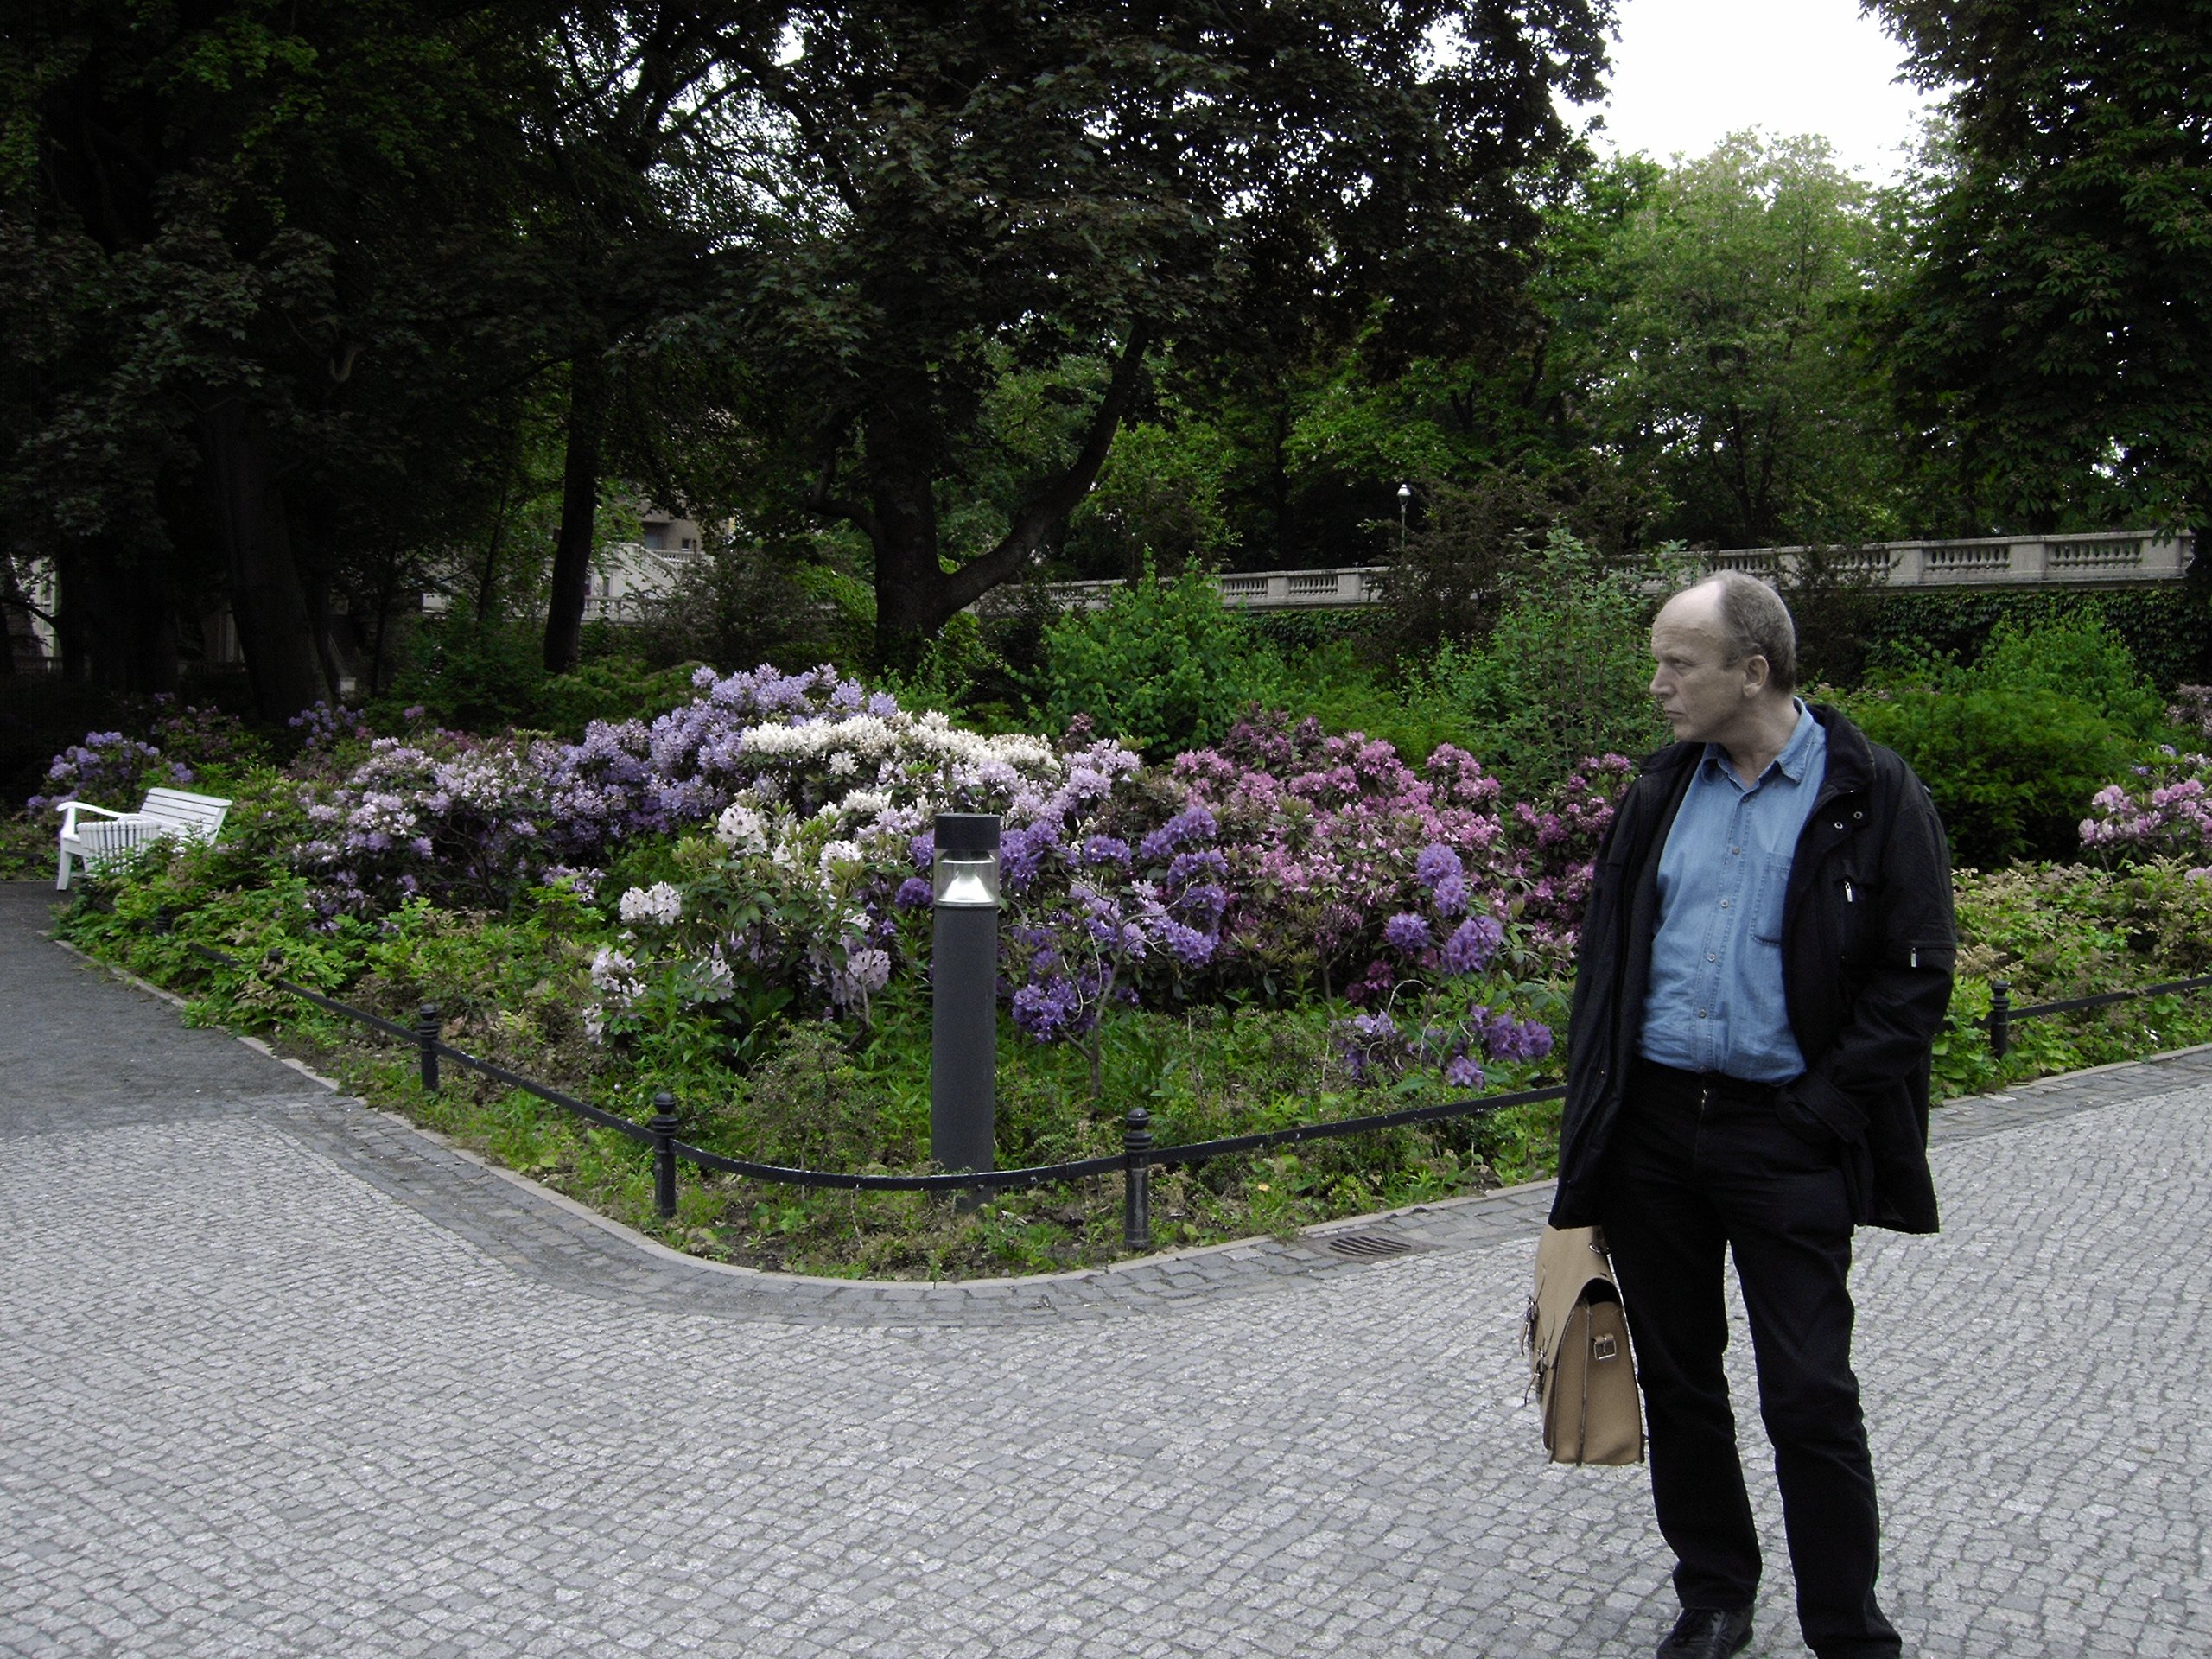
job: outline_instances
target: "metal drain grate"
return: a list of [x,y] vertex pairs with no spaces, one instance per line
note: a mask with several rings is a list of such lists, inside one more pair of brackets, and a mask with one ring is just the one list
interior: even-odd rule
[[1350,1233],[1332,1236],[1327,1242],[1327,1249],[1338,1255],[1359,1260],[1379,1260],[1412,1253],[1414,1247],[1401,1237],[1371,1233]]

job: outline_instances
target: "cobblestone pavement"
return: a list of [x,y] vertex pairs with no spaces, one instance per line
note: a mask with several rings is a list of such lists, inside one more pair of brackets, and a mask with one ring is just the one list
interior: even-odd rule
[[[0,1652],[12,1654],[1459,1655],[1647,1654],[1673,1612],[1643,1471],[1545,1468],[1513,1343],[1543,1191],[1436,1206],[1375,1224],[1415,1246],[1395,1260],[1350,1262],[1311,1237],[989,1289],[830,1286],[712,1270],[658,1253],[212,1032],[37,939],[41,895],[0,887]],[[2212,1655],[2212,1382],[2207,1382],[2203,1217],[2212,1211],[2212,1056],[2196,1053],[2060,1080],[1939,1113],[1936,1159],[1948,1230],[1929,1241],[1862,1235],[1859,1348],[1887,1512],[1886,1602],[1915,1652],[1984,1656]],[[1799,1655],[1770,1481],[1754,1478],[1772,1562],[1752,1653]],[[1742,1343],[1733,1351],[1754,1476],[1764,1468]]]

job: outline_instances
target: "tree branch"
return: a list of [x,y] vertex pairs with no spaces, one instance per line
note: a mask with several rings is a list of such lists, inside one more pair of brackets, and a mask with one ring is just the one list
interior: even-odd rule
[[1071,466],[1015,515],[1009,534],[995,548],[947,576],[944,589],[947,615],[961,609],[1015,574],[1027,563],[1052,526],[1071,512],[1090,490],[1109,453],[1116,434],[1134,400],[1142,362],[1150,341],[1150,327],[1142,321],[1134,324],[1106,391],[1093,416],[1083,448]]
[[833,493],[832,486],[837,461],[849,423],[842,420],[832,424],[825,437],[822,462],[806,499],[808,509],[823,516],[849,521],[868,536],[872,544],[881,546],[881,524],[873,511],[863,502]]

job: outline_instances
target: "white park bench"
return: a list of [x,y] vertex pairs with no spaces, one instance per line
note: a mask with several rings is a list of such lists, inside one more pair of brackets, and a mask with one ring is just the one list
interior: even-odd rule
[[[59,837],[58,891],[68,889],[73,856],[89,872],[98,864],[163,837],[178,836],[211,842],[217,836],[231,803],[228,799],[168,788],[151,788],[137,812],[121,813],[72,799],[57,804],[64,815]],[[79,815],[97,815],[80,823]]]

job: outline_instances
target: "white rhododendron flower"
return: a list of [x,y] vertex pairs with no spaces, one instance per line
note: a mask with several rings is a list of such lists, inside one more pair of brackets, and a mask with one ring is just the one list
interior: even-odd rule
[[620,915],[624,923],[651,921],[671,926],[681,918],[683,906],[682,895],[677,888],[665,881],[645,888],[632,887],[625,892],[620,901]]
[[741,855],[753,855],[766,850],[768,843],[767,821],[760,812],[741,803],[732,804],[722,812],[717,823],[715,832],[718,839],[727,847]]

